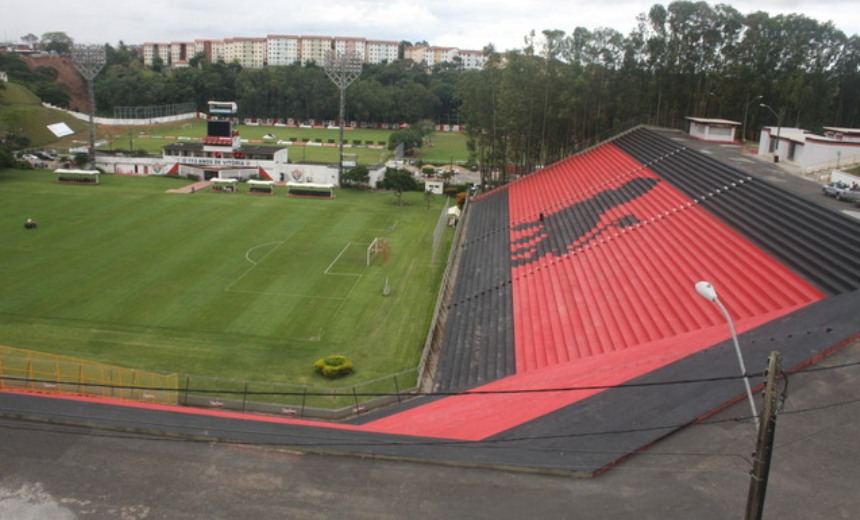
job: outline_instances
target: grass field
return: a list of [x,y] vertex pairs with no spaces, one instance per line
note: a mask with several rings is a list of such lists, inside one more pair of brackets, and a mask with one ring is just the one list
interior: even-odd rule
[[[152,154],[160,154],[163,146],[177,142],[174,138],[179,136],[192,137],[202,137],[206,131],[205,120],[193,120],[169,125],[161,125],[143,129],[139,127],[98,127],[98,138],[109,143],[100,149],[126,149],[144,150]],[[254,126],[239,125],[240,136],[244,139],[262,140],[269,133],[276,139],[264,140],[263,144],[275,145],[277,141],[306,141],[313,143],[317,140],[322,144],[336,143],[339,138],[339,130]],[[415,158],[434,164],[448,164],[452,159],[456,163],[465,163],[469,158],[465,134],[434,132],[431,137],[431,144],[417,151]],[[345,148],[344,153],[356,155],[359,164],[378,164],[390,159],[394,154],[386,148],[391,130],[377,130],[357,129],[344,131],[344,138],[349,145],[358,140],[363,146],[370,142],[376,145],[384,144],[385,150],[369,149],[365,147]],[[337,146],[288,145],[291,162],[310,162],[333,163],[338,161],[338,150]]]
[[[172,178],[103,176],[100,186],[59,185],[49,171],[0,171],[0,288],[0,344],[135,368],[246,380],[322,385],[327,383],[313,372],[312,363],[323,356],[342,353],[357,366],[349,385],[414,367],[418,361],[444,266],[430,264],[432,233],[445,201],[438,197],[428,209],[421,193],[407,194],[410,205],[397,207],[393,194],[337,190],[335,200],[215,193],[175,194],[166,190],[186,185],[186,181]],[[377,236],[390,238],[393,253],[366,266],[366,247]],[[30,216],[40,222],[37,230],[25,230],[22,223]],[[386,278],[390,279],[392,295],[381,296]]]

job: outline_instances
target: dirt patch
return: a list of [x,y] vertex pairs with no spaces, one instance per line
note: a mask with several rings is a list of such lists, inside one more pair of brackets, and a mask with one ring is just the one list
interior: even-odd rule
[[43,57],[21,56],[22,59],[31,70],[40,66],[49,67],[57,71],[58,75],[57,82],[64,84],[68,87],[70,96],[69,107],[72,110],[84,113],[89,113],[89,105],[86,82],[81,76],[75,68],[70,57]]
[[201,190],[212,185],[214,183],[211,181],[201,181],[196,183],[176,189],[170,189],[166,191],[169,193],[193,193]]

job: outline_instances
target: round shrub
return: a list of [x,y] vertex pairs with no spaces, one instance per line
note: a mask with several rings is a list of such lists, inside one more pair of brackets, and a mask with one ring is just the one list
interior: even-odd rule
[[339,355],[331,355],[319,360],[314,363],[315,371],[325,377],[331,379],[339,378],[347,375],[353,372],[353,365],[346,357]]

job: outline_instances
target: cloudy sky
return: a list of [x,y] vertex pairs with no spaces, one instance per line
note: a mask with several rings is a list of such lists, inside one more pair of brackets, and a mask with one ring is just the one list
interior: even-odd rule
[[[233,37],[263,37],[270,34],[348,36],[397,41],[427,41],[432,45],[479,49],[492,42],[498,50],[522,48],[524,38],[531,30],[560,29],[569,34],[578,26],[589,28],[610,27],[626,34],[636,26],[636,17],[658,3],[668,5],[671,1],[623,0],[324,0],[313,1],[291,0],[245,2],[233,0],[150,0],[127,2],[116,0],[61,1],[57,0],[28,0],[4,3],[0,19],[0,36],[5,41],[18,42],[22,36],[30,33],[40,36],[46,32],[63,31],[79,43],[129,43],[184,41]],[[847,35],[860,34],[860,11],[857,0],[722,0],[744,14],[761,10],[772,15],[798,13],[823,21],[830,21]]]

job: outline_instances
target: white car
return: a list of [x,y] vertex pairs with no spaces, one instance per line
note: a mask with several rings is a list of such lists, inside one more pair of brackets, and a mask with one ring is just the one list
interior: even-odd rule
[[841,181],[836,181],[822,186],[822,191],[825,196],[830,196],[836,198],[837,200],[841,200],[841,196],[844,192],[849,190],[850,186],[846,183]]

